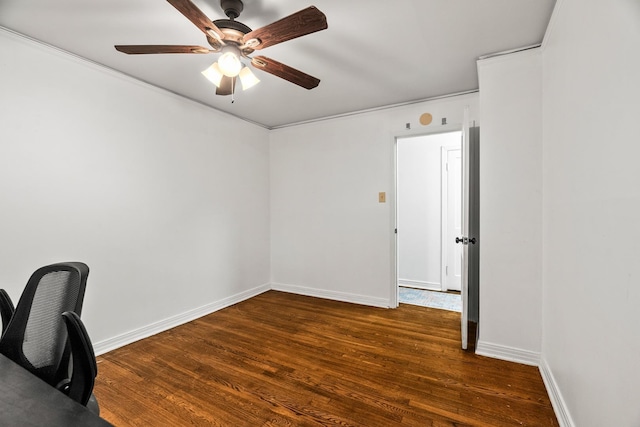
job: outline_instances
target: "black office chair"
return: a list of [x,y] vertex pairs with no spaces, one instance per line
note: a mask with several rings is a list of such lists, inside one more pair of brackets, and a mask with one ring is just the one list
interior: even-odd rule
[[0,315],[2,322],[2,333],[3,335],[15,309],[13,303],[6,291],[4,289],[0,289]]
[[99,414],[99,408],[92,393],[97,367],[91,343],[79,316],[81,312],[89,269],[87,265],[79,262],[67,262],[42,267],[32,274],[15,309],[7,293],[0,289],[0,308],[3,325],[3,334],[0,340],[0,352],[37,376],[95,412]]
[[67,392],[68,396],[93,410],[94,412],[99,413],[99,409],[96,401],[92,394],[94,384],[97,373],[97,365],[92,345],[83,323],[75,312],[67,311],[62,314],[67,328],[71,349],[73,367],[71,377],[68,383],[68,387]]

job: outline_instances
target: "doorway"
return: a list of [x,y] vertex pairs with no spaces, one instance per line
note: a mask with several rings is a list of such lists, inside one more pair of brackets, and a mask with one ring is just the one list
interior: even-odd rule
[[399,287],[399,302],[422,305],[459,311],[462,269],[461,260],[461,246],[455,244],[455,238],[461,235],[461,170],[461,131],[450,132],[397,138],[397,189],[397,283]]

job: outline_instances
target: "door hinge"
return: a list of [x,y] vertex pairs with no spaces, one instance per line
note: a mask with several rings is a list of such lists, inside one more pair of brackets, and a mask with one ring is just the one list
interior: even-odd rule
[[394,233],[397,234],[397,228],[395,228]]

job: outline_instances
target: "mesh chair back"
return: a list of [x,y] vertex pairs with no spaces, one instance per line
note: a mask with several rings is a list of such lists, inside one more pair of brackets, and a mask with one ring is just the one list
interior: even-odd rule
[[31,276],[17,305],[14,313],[0,341],[0,352],[36,375],[51,385],[55,386],[69,376],[70,350],[68,343],[66,327],[62,317],[63,312],[72,311],[80,315],[83,302],[89,268],[86,264],[75,262],[53,264],[40,268]]

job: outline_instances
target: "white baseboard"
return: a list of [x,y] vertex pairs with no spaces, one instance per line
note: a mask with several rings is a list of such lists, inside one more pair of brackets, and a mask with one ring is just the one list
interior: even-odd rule
[[[199,307],[106,340],[93,344],[95,354],[100,355],[121,347],[191,321],[253,297],[272,289],[285,292],[377,307],[388,308],[390,305],[388,300],[360,295],[278,283],[271,283],[262,285],[254,288],[209,304]],[[529,365],[538,366],[559,423],[561,427],[575,427],[567,407],[550,368],[544,358],[539,353],[491,343],[484,342],[480,340],[476,348],[476,354],[483,356]]]
[[248,299],[272,289],[268,283],[254,288],[223,299],[219,301],[213,302],[205,305],[134,330],[106,340],[98,342],[93,344],[95,354],[99,355],[167,330],[191,321],[232,305]]
[[563,398],[557,383],[556,382],[552,372],[545,359],[541,357],[540,368],[541,375],[549,396],[560,427],[575,427],[575,424],[572,419],[568,410],[568,408]]
[[573,421],[551,370],[545,359],[541,355],[540,353],[479,341],[475,351],[477,355],[485,356],[513,362],[521,363],[538,367],[540,372],[560,427],[576,427]]
[[390,301],[387,299],[368,297],[363,295],[346,293],[306,287],[295,285],[276,283],[271,283],[271,289],[290,293],[328,299],[365,305],[386,308],[390,308]]
[[310,296],[385,308],[390,306],[389,300],[339,292],[275,283],[271,284],[265,284],[257,287],[223,299],[179,314],[100,342],[93,343],[95,355],[100,355],[167,330],[191,321],[232,305],[248,299],[272,289],[287,292]]
[[398,279],[398,284],[402,286],[414,288],[432,290],[437,291],[441,291],[442,287],[440,283],[403,279]]
[[476,349],[476,354],[483,356],[534,366],[539,366],[540,360],[540,353],[496,344],[485,342],[479,339]]

